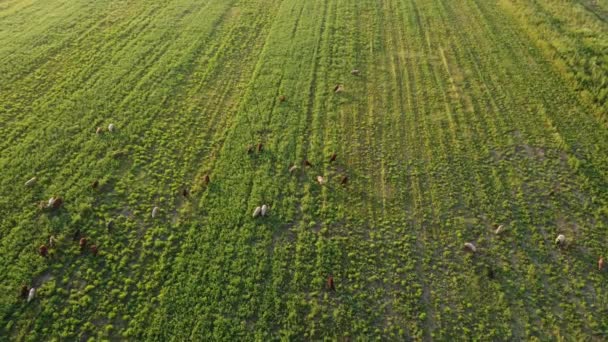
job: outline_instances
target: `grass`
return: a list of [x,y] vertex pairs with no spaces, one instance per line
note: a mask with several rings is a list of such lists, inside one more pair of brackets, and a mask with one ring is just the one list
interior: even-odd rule
[[[606,273],[596,272],[598,256],[606,254],[608,215],[608,135],[605,118],[605,5],[591,1],[519,1],[359,0],[229,0],[148,2],[11,0],[0,4],[0,198],[0,291],[0,336],[8,340],[280,340],[456,340],[464,338],[478,340],[600,340],[608,335]],[[81,254],[72,237],[77,229],[100,248],[100,255]],[[42,213],[35,205],[55,194],[65,199],[62,210]],[[47,260],[37,255],[37,249],[52,234],[60,240]],[[37,298],[29,304],[16,297],[22,284],[38,287]],[[552,241],[561,232],[573,243],[566,251],[556,249]],[[265,203],[270,206],[269,217],[252,219],[253,208]],[[95,128],[116,124],[117,132],[95,135]],[[469,256],[461,247],[472,240],[480,252]],[[247,154],[247,145],[265,144],[262,153]],[[492,227],[498,223],[507,225],[506,233],[495,237]],[[324,284],[331,273],[337,292],[327,292]],[[287,172],[292,162],[301,166],[296,176]],[[329,178],[326,187],[316,184],[318,174]],[[39,182],[27,189],[23,184],[35,175]],[[184,186],[192,190],[189,200],[180,196]],[[332,91],[337,82],[345,85],[342,94]],[[349,175],[349,185],[338,185],[342,175]],[[150,217],[154,206],[161,208],[157,218]],[[328,161],[333,152],[339,154],[335,164]],[[105,226],[110,219],[116,224],[110,232]],[[306,169],[301,163],[305,158],[314,165]],[[89,187],[98,178],[99,190]]]

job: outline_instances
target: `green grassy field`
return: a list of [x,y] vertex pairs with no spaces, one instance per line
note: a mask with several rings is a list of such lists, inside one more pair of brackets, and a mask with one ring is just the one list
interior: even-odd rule
[[[0,329],[0,340],[35,341],[114,340],[339,340],[578,340],[608,339],[608,271],[598,272],[597,258],[608,253],[608,4],[598,0],[382,0],[172,0],[168,1],[0,0]],[[97,256],[79,250],[76,231],[100,248]],[[40,210],[38,203],[60,195],[65,202],[59,210]],[[51,234],[59,240],[46,259],[37,254]],[[22,284],[38,288],[31,303],[19,297]],[[252,218],[255,207],[268,203],[269,216]],[[553,243],[558,234],[565,234],[569,248],[559,249]],[[478,246],[475,255],[463,251],[465,241]],[[326,289],[327,276],[334,275],[336,292]],[[248,154],[247,147],[262,142],[264,150]],[[507,227],[501,235],[494,234],[495,223]],[[315,180],[320,174],[329,181],[321,187]],[[288,171],[292,163],[301,167],[294,175]],[[185,187],[192,192],[188,200],[180,194]],[[347,186],[339,185],[344,174],[350,178]],[[150,216],[154,206],[161,208],[157,217]],[[345,91],[332,91],[339,82]],[[34,176],[37,184],[23,185]]]

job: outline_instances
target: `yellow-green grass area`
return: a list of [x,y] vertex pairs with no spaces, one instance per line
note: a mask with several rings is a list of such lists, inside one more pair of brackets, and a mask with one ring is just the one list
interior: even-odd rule
[[[608,137],[606,93],[608,77],[608,6],[601,1],[517,0],[169,0],[165,1],[0,0],[0,294],[0,341],[129,340],[136,341],[407,340],[605,340],[608,336],[608,271],[598,272],[598,257],[608,258]],[[64,199],[60,209],[38,208],[54,195]],[[57,241],[45,259],[37,251],[53,235]],[[99,255],[78,248],[80,236],[98,247]],[[21,285],[38,289],[30,302],[20,297]],[[252,218],[255,207],[268,204],[268,216]],[[566,248],[554,245],[558,233],[566,236]],[[475,254],[464,251],[466,241],[477,246]],[[334,278],[335,292],[326,288],[329,275]],[[505,227],[501,235],[493,233],[497,224]]]

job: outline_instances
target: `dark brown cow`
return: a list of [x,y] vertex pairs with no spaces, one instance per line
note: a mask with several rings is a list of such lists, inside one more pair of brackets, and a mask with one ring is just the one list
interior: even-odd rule
[[78,229],[74,232],[73,236],[73,240],[75,241],[80,239],[80,235],[81,235],[80,229]]
[[343,176],[341,181],[341,185],[345,185],[347,184],[349,180],[348,176]]
[[601,256],[598,261],[598,270],[601,271],[603,270],[604,264],[604,258]]
[[28,297],[29,289],[27,285],[22,285],[20,294],[20,298],[25,299]]
[[254,151],[254,147],[253,145],[249,145],[247,148],[247,152],[248,154],[252,154]]
[[286,96],[285,95],[281,95],[279,98],[280,103],[281,102],[284,102],[286,100]]
[[335,153],[334,152],[331,156],[329,162],[330,160],[330,163],[335,161],[337,157],[337,154]]
[[90,248],[91,252],[93,256],[97,256],[98,252],[98,247],[95,245],[91,245]]
[[186,189],[184,188],[182,192],[183,197],[187,198],[189,197],[189,193],[188,189]]
[[95,180],[91,185],[91,186],[93,189],[97,189],[99,185],[99,181],[97,180]]
[[493,268],[489,266],[488,266],[487,270],[487,274],[488,278],[492,280],[495,279],[495,273]]
[[313,166],[312,163],[310,163],[307,159],[306,161],[305,159],[304,164],[306,167],[311,167]]
[[258,143],[257,147],[257,151],[258,153],[262,152],[263,148],[263,144],[262,143]]
[[47,246],[43,244],[39,248],[39,254],[44,257],[46,258],[48,255],[48,250]]
[[327,288],[332,291],[335,291],[335,288],[333,276],[329,276],[327,280]]
[[52,204],[52,208],[54,209],[58,209],[62,206],[63,202],[62,198],[58,196]]
[[204,177],[204,182],[207,186],[208,185],[210,181],[210,177],[207,173]]
[[80,239],[79,244],[79,245],[82,252],[85,248],[87,244],[87,239],[84,237]]

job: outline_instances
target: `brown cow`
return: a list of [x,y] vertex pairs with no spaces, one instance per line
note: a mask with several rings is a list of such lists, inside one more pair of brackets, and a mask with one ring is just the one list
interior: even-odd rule
[[347,184],[349,180],[348,176],[343,176],[341,181],[341,185],[345,185]]
[[184,188],[182,192],[183,197],[187,198],[189,197],[189,193],[188,189]]
[[79,244],[79,245],[82,252],[85,248],[87,244],[87,239],[84,237],[80,239]]
[[331,156],[329,162],[330,160],[330,163],[335,161],[337,157],[337,154],[335,153],[334,152]]
[[99,185],[99,181],[97,180],[95,180],[91,185],[92,189],[97,189]]
[[29,289],[27,285],[22,285],[20,294],[20,298],[25,299],[28,297]]
[[94,255],[92,256],[97,256],[98,252],[98,247],[95,245],[91,245],[90,247],[91,253]]
[[604,260],[602,256],[601,255],[598,261],[598,270],[601,271],[603,270],[604,264]]
[[46,258],[48,255],[48,250],[47,246],[43,244],[39,248],[39,254],[44,257]]
[[286,100],[286,96],[285,95],[281,95],[279,98],[280,103],[281,102],[284,102]]
[[304,165],[308,167],[312,167],[313,166],[312,163],[311,163],[307,160],[305,160],[304,163]]
[[263,144],[262,143],[258,143],[257,147],[257,151],[258,153],[262,152],[263,148]]
[[204,177],[204,182],[207,186],[208,185],[210,181],[210,177],[207,173]]
[[335,291],[335,288],[333,276],[330,275],[327,280],[327,288],[332,291]]

